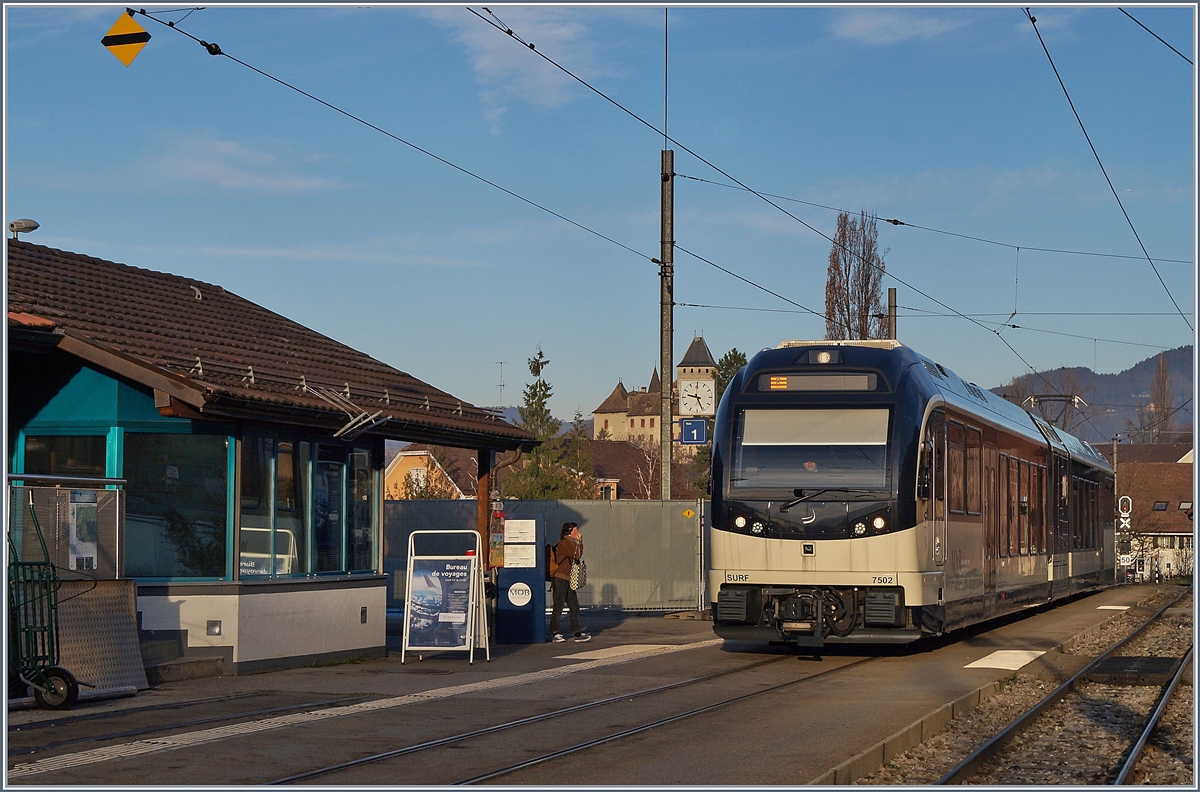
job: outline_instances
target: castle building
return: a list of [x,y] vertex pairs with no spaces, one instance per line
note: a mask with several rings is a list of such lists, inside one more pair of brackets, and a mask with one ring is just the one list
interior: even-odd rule
[[[660,415],[661,381],[656,367],[647,386],[629,392],[620,380],[613,391],[594,412],[593,438],[657,445],[661,436]],[[716,363],[702,336],[695,336],[676,368],[671,397],[673,422],[672,438],[679,439],[679,418],[711,415],[714,408]],[[684,399],[681,404],[680,387],[684,391]]]

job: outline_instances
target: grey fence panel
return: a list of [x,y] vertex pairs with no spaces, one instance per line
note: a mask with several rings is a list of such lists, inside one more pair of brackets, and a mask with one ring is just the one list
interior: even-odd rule
[[[583,533],[589,583],[579,592],[581,607],[632,610],[681,610],[703,607],[701,501],[515,501],[504,501],[505,518],[544,517],[548,540],[557,540],[563,522],[577,522]],[[393,576],[388,607],[401,607],[408,536],[414,530],[475,528],[476,501],[387,501],[385,505],[385,570]]]

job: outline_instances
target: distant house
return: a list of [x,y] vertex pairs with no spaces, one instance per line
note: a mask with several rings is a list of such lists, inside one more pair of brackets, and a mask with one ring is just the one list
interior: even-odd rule
[[441,499],[473,499],[477,497],[477,459],[475,453],[466,449],[430,446],[426,444],[411,444],[393,456],[384,470],[384,489],[386,498],[392,500],[403,500],[418,497],[435,497]]
[[[1118,498],[1125,496],[1130,499],[1130,530],[1127,536],[1118,536],[1118,543],[1128,542],[1128,553],[1134,561],[1142,560],[1140,578],[1152,578],[1156,572],[1163,576],[1191,575],[1194,568],[1194,511],[1193,450],[1189,444],[1118,445],[1116,473],[1116,491]],[[1101,444],[1096,447],[1111,461],[1112,445]]]
[[[413,444],[398,452],[388,465],[385,472],[385,492],[388,499],[400,500],[410,498],[413,491],[428,491],[425,478],[432,474],[440,481],[444,476],[453,498],[477,498],[477,477],[472,473],[476,468],[475,453],[467,449],[435,447],[424,444]],[[657,461],[644,447],[625,441],[589,440],[593,468],[591,474],[597,483],[592,497],[603,500],[658,499]],[[681,498],[703,497],[702,493],[690,487],[685,477],[675,476],[672,481],[675,496]],[[501,487],[513,468],[502,468],[496,472],[496,480]]]
[[[188,655],[221,656],[227,674],[385,652],[385,592],[382,539],[384,443],[388,439],[472,449],[478,476],[488,476],[496,454],[537,445],[533,437],[469,403],[213,284],[9,239],[6,250],[8,298],[8,473],[124,480],[120,529],[100,555],[113,561],[101,574],[136,580],[136,604],[142,630],[177,639]],[[478,510],[486,532],[487,501]]]

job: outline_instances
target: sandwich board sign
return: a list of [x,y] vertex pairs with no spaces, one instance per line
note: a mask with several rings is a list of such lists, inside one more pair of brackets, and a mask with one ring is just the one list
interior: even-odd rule
[[[481,548],[478,532],[469,530],[415,531],[409,536],[401,661],[403,665],[408,651],[466,651],[472,664],[475,647],[485,648],[490,662],[486,602],[480,558]],[[472,538],[473,548],[458,554],[417,555],[414,538],[420,535],[460,535]]]

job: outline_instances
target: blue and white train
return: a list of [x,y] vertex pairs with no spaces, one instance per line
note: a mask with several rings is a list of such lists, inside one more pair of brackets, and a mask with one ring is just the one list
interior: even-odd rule
[[716,633],[724,638],[790,643],[809,648],[835,643],[903,643],[942,633],[1115,581],[1114,470],[1092,447],[895,341],[788,341],[756,355],[729,383],[716,413],[711,474],[712,497],[708,588]]

